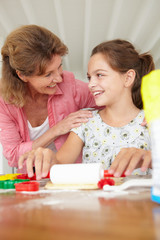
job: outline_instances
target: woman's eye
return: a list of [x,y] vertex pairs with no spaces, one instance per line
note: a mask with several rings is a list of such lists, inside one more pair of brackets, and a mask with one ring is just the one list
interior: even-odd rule
[[47,73],[49,74],[45,75],[45,77],[49,77],[51,74],[52,73]]
[[62,67],[62,62],[59,67],[60,70]]

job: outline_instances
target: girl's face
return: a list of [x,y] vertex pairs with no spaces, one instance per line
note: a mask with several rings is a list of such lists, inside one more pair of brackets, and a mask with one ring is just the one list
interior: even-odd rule
[[93,95],[95,99],[96,104],[99,106],[111,106],[119,102],[124,93],[125,86],[124,85],[125,78],[125,74],[122,74],[112,69],[110,65],[107,63],[107,59],[105,57],[102,53],[97,53],[90,58],[88,65],[88,70],[89,88]]
[[62,82],[62,61],[61,56],[57,55],[54,55],[51,60],[46,69],[46,71],[43,75],[37,76],[38,75],[32,76],[21,76],[22,79],[25,83],[26,81],[31,92],[38,92],[38,93],[51,95],[55,93],[56,91],[56,87],[58,83]]

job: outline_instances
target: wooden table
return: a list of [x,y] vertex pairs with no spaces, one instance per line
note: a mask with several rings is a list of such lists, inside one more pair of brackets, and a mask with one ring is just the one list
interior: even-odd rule
[[114,239],[123,240],[147,240],[160,239],[160,205],[151,201],[150,198],[150,190],[142,190],[138,194],[130,192],[126,195],[116,196],[111,195],[101,190],[94,190],[90,191],[86,190],[82,191],[78,190],[74,191],[54,190],[51,192],[32,194],[26,194],[11,192],[0,193],[0,240],[24,240],[28,239],[43,240],[57,239],[64,240],[80,239],[85,240],[97,240],[106,239],[110,240]]

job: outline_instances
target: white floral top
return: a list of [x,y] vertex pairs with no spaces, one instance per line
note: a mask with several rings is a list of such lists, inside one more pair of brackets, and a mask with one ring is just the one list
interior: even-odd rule
[[[134,119],[128,124],[122,127],[112,127],[103,122],[97,110],[93,112],[93,117],[89,119],[88,123],[83,123],[80,127],[72,129],[71,131],[75,132],[81,139],[84,143],[83,154],[83,163],[94,163],[98,162],[103,163],[106,169],[108,169],[116,156],[122,148],[131,147],[142,148],[149,151],[151,145],[150,140],[149,133],[147,128],[140,125],[143,121],[144,117],[144,112],[145,111],[141,110],[135,119]],[[134,174],[144,174],[138,169],[134,171]]]

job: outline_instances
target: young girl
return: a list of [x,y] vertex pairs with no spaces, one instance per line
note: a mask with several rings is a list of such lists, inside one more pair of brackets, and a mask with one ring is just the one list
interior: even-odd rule
[[[140,93],[141,81],[142,76],[154,69],[154,65],[152,57],[147,53],[139,55],[132,44],[127,41],[117,39],[102,43],[93,49],[88,65],[88,70],[89,88],[95,99],[96,105],[105,107],[101,110],[93,111],[93,116],[87,123],[83,123],[80,127],[72,129],[67,140],[56,154],[49,150],[39,148],[36,153],[29,154],[27,159],[28,173],[32,176],[32,166],[35,161],[36,172],[40,177],[42,171],[44,177],[49,167],[49,163],[52,159],[52,164],[57,163],[74,163],[83,148],[83,163],[102,162],[105,166],[106,169],[108,169],[118,153],[123,148],[133,148],[131,147],[146,149],[150,149],[150,143],[149,134],[147,128],[141,125],[144,117],[144,111],[142,110],[142,101]],[[25,156],[19,159],[19,165],[22,166]],[[136,170],[136,173],[141,173],[140,170]]]

